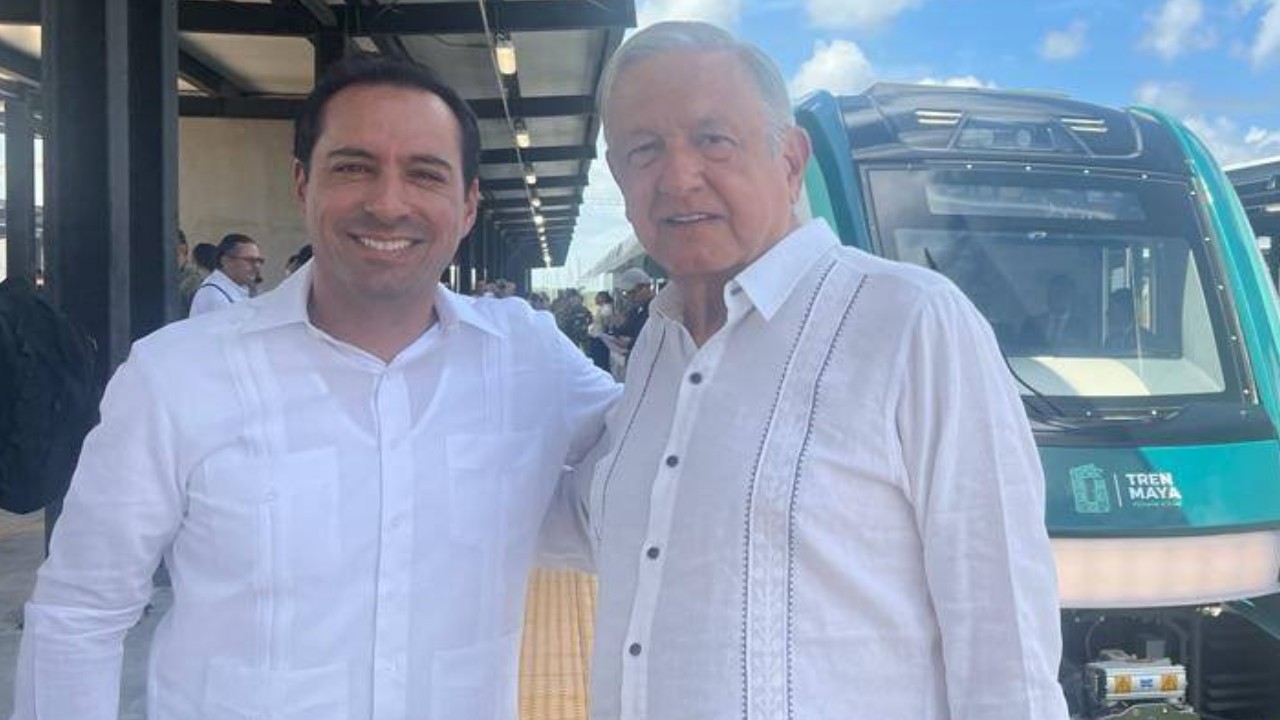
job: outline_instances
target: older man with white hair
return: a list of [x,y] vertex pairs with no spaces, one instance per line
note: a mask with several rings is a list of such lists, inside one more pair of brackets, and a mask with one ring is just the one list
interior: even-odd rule
[[793,212],[810,154],[809,139],[793,122],[783,78],[762,52],[707,24],[665,22],[636,33],[617,52],[603,78],[601,101],[609,165],[625,197],[627,215],[647,253],[670,274],[632,353],[624,399],[610,420],[609,443],[584,502],[596,542],[600,590],[592,689],[594,719],[1061,720],[1067,709],[1055,678],[1061,647],[1054,565],[1043,521],[1043,480],[1032,436],[989,327],[959,290],[940,275],[843,247],[822,220],[802,224]]

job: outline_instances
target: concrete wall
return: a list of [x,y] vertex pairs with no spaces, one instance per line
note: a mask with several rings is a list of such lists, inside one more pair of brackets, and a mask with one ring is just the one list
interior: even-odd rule
[[292,123],[287,121],[193,118],[181,118],[179,126],[179,222],[192,246],[200,242],[216,243],[228,232],[241,232],[257,240],[265,257],[263,290],[274,287],[282,277],[285,260],[307,241],[301,211],[292,194]]

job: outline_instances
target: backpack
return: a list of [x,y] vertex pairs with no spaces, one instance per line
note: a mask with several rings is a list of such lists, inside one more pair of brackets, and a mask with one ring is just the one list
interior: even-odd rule
[[101,385],[97,371],[96,346],[90,337],[38,294],[24,278],[10,278],[0,283],[0,509],[21,514],[36,510],[64,496],[78,460],[83,438],[97,422]]

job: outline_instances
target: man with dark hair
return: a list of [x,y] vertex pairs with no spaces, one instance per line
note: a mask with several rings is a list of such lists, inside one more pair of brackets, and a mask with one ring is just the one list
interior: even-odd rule
[[[16,718],[110,719],[116,716],[122,638],[147,603],[150,575],[162,557],[173,578],[174,604],[155,632],[149,666],[150,718],[458,719],[516,717],[516,677],[526,582],[539,531],[550,509],[564,510],[558,477],[596,442],[617,388],[557,331],[553,318],[522,303],[458,297],[438,282],[475,219],[478,197],[473,116],[454,93],[425,69],[390,60],[348,59],[321,82],[301,118],[293,181],[315,256],[276,289],[216,313],[169,326],[138,343],[107,389],[102,423],[90,435],[27,613],[16,678]],[[181,394],[172,392],[170,377],[177,366],[191,378]]]
[[257,242],[247,235],[236,233],[230,233],[223,237],[217,248],[217,267],[198,287],[191,300],[189,318],[227,307],[233,304],[250,298],[259,276],[259,272],[264,261]]

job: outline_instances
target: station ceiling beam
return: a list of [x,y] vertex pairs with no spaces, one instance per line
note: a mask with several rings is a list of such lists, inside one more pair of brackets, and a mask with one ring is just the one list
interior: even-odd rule
[[[183,116],[198,117],[224,117],[270,119],[293,119],[302,103],[302,96],[243,96],[226,103],[212,102],[217,98],[184,97],[180,99],[180,111]],[[590,96],[546,96],[522,99],[512,104],[512,115],[525,118],[573,116],[593,113],[594,101]],[[481,99],[467,101],[480,119],[505,118],[500,100]],[[5,64],[0,59],[0,67]]]
[[[573,116],[578,115],[592,115],[595,111],[595,99],[589,95],[570,95],[566,96],[548,96],[532,97],[524,96],[509,99],[508,105],[512,116],[526,118]],[[478,118],[485,119],[505,118],[506,114],[501,99],[474,99],[468,101]]]
[[595,148],[591,146],[572,145],[574,146],[559,146],[533,147],[520,150],[518,154],[515,148],[492,149],[481,151],[481,162],[490,164],[513,163],[518,163],[522,158],[524,162],[543,162],[589,160],[596,158]]
[[[485,202],[485,207],[493,210],[520,209],[529,210],[529,204],[527,200],[522,198],[504,198],[491,200]],[[575,195],[559,197],[555,196],[542,197],[542,209],[547,210],[564,207],[571,207],[581,202],[580,193]]]
[[178,53],[178,75],[204,93],[214,96],[234,97],[242,95],[244,91],[237,83],[218,71],[211,67],[187,50],[180,47]]
[[40,60],[6,43],[0,42],[0,67],[17,76],[25,82],[36,85],[40,84],[41,74]]
[[[361,5],[331,6],[339,27],[357,29],[356,35],[424,35],[480,33],[484,27],[479,6],[471,2],[433,2],[429,3],[403,3],[392,7]],[[179,4],[179,29],[185,32],[295,36],[310,36],[322,28],[316,16],[299,14],[277,5],[250,3],[229,3],[216,0],[182,0]],[[633,2],[615,3],[611,6],[586,3],[579,0],[540,0],[518,3],[504,3],[493,24],[496,29],[511,32],[551,31],[631,27],[635,26],[635,10]]]
[[0,24],[31,25],[39,25],[41,21],[41,0],[7,0],[0,4]]
[[[493,210],[495,219],[501,222],[520,221],[531,221],[531,212],[527,208],[502,208]],[[537,212],[548,219],[554,218],[577,217],[578,212],[576,207],[551,208],[544,207]]]
[[[586,186],[589,179],[584,175],[571,175],[565,176],[538,177],[535,189],[540,188],[576,188]],[[527,186],[522,178],[504,178],[500,179],[481,180],[480,191],[520,190]]]

